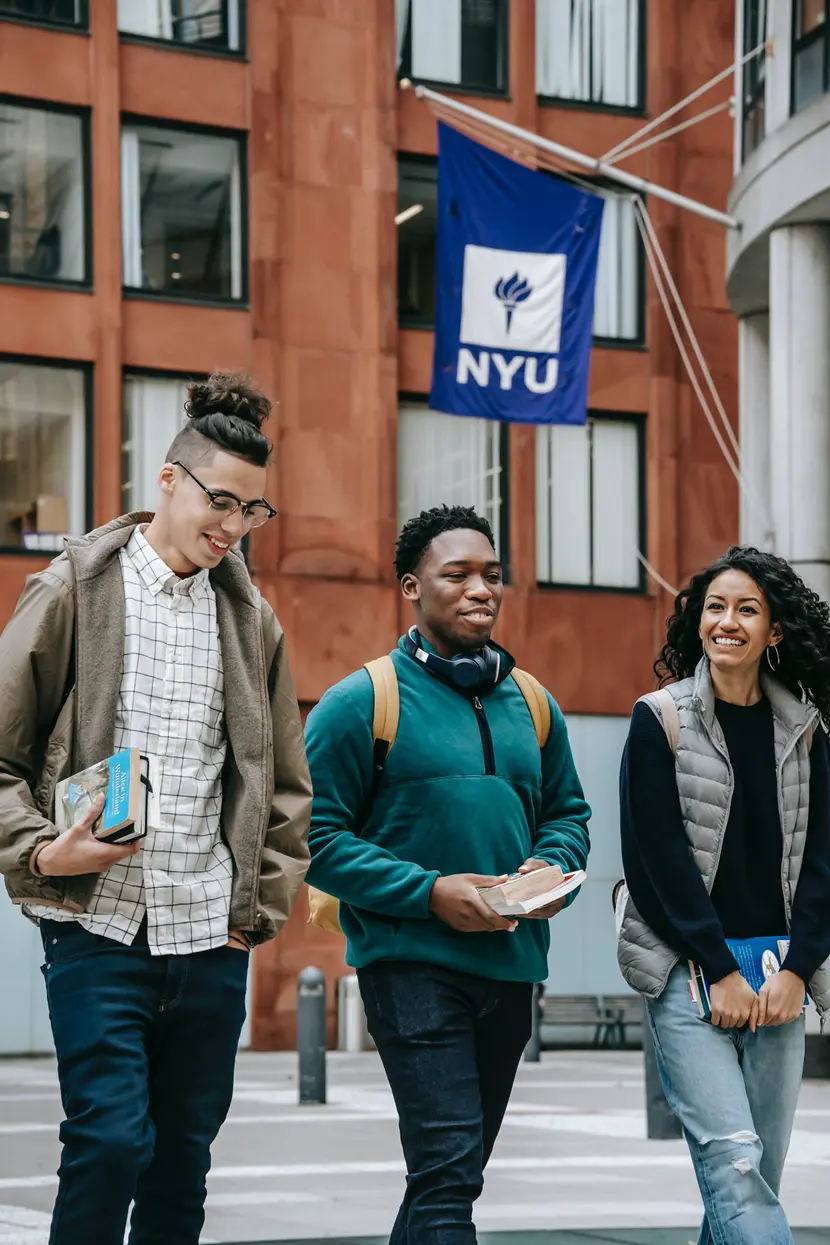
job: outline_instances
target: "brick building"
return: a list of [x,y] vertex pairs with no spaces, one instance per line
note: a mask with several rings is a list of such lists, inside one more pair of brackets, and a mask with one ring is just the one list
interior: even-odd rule
[[[600,155],[730,63],[734,6],[721,0],[575,0],[45,0],[0,0],[0,625],[7,619],[27,575],[43,566],[61,537],[152,502],[155,471],[181,416],[182,382],[217,367],[249,369],[279,402],[270,431],[276,446],[268,493],[280,516],[252,537],[249,562],[287,631],[300,698],[310,707],[328,685],[393,644],[405,622],[392,571],[392,547],[399,520],[438,500],[473,501],[492,517],[510,577],[499,638],[550,687],[566,711],[595,816],[593,880],[554,942],[551,989],[616,989],[606,882],[616,872],[615,770],[630,704],[650,683],[651,660],[668,601],[645,577],[638,549],[674,584],[737,536],[737,492],[680,369],[677,352],[646,274],[628,202],[612,197],[606,209],[587,429],[502,428],[427,411],[432,339],[436,129],[433,115],[397,79],[407,76],[593,155]],[[650,211],[730,416],[736,408],[736,334],[724,287],[724,229],[652,200]],[[343,967],[338,941],[305,929],[301,904],[281,939],[256,954],[251,1033],[256,1046],[292,1045],[295,974],[304,963],[319,962],[334,979]],[[732,176],[732,124],[723,114],[627,161],[632,171],[723,209]],[[20,951],[2,990],[35,990],[33,933],[3,909],[0,922]],[[38,1003],[31,1002],[27,1031],[3,1036],[3,1049],[35,1049]]]

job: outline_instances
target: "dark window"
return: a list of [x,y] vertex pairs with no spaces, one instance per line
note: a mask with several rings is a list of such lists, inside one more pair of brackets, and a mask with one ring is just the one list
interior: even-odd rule
[[50,552],[62,550],[65,534],[82,535],[88,523],[87,472],[89,449],[87,406],[87,373],[82,368],[0,359],[0,548]]
[[536,90],[542,98],[568,101],[619,109],[642,109],[645,103],[645,0],[536,0]]
[[241,32],[244,0],[152,0],[118,0],[118,28],[124,34],[218,52],[239,52],[242,46]]
[[475,91],[504,93],[507,88],[507,38],[508,16],[507,0],[411,0],[396,6],[399,76]]
[[80,283],[88,282],[87,203],[85,156],[85,120],[75,113],[0,101],[0,277]]
[[[764,49],[745,63],[743,74],[743,157],[747,158],[763,139],[765,134],[766,53]],[[744,55],[752,52],[767,40],[767,0],[744,0]]]
[[166,295],[239,301],[245,296],[244,266],[245,234],[243,211],[243,151],[241,141],[237,138],[126,122],[122,132],[122,218],[123,278],[125,287]]
[[401,158],[399,164],[398,214],[396,218],[398,230],[398,307],[400,325],[407,327],[433,327],[435,311],[436,236],[437,232],[437,164],[435,160]]
[[830,0],[794,0],[793,60],[792,67],[792,111],[798,112],[828,90],[828,23],[830,19]]
[[10,17],[33,23],[53,26],[85,29],[87,24],[87,9],[86,0],[0,0],[0,17]]

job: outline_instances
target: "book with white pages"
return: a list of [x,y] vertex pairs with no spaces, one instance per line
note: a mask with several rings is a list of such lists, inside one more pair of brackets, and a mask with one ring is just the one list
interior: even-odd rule
[[518,917],[527,916],[567,896],[583,884],[587,876],[584,870],[577,870],[564,874],[558,864],[523,873],[517,873],[509,876],[505,882],[495,886],[478,888],[480,894],[499,915]]

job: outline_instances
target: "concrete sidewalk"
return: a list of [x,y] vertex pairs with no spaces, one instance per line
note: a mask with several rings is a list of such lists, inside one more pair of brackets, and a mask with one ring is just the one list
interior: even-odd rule
[[[694,1238],[701,1205],[684,1143],[645,1140],[641,1055],[634,1053],[547,1053],[539,1065],[523,1064],[476,1214],[481,1241],[513,1245],[569,1245],[593,1241],[684,1245]],[[291,1242],[339,1238],[351,1241],[384,1240],[402,1194],[404,1171],[393,1104],[376,1055],[332,1055],[329,1059],[329,1104],[324,1107],[298,1107],[294,1054],[245,1054],[240,1058],[232,1113],[215,1147],[204,1240],[218,1242]],[[0,1061],[0,1245],[45,1245],[59,1153],[57,1128],[61,1115],[54,1063],[44,1059]],[[803,1089],[783,1195],[792,1223],[809,1229],[830,1225],[830,1082],[811,1081]],[[830,1241],[830,1233],[799,1236],[799,1245]],[[682,1229],[654,1234],[653,1229]]]

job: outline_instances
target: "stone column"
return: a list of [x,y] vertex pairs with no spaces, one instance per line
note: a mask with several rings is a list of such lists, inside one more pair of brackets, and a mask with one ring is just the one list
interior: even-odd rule
[[767,550],[772,548],[770,469],[770,388],[769,315],[764,313],[742,318],[739,322],[739,433],[743,473],[752,490],[752,495],[740,494],[740,541]]
[[770,237],[770,323],[769,327],[771,394],[771,493],[776,552],[787,558],[808,584],[825,599],[830,599],[830,348],[830,228],[813,224],[788,226],[774,230]]

